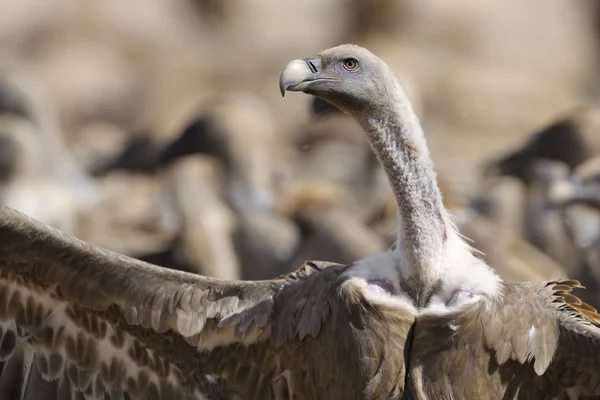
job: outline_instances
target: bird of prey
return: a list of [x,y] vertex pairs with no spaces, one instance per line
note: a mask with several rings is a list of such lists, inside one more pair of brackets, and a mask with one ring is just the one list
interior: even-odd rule
[[309,262],[289,275],[265,281],[228,281],[163,269],[96,248],[52,229],[8,208],[0,208],[0,358],[5,364],[2,376],[28,376],[19,389],[26,396],[52,379],[57,393],[64,394],[64,380],[93,398],[122,395],[124,389],[132,398],[259,399],[506,399],[597,398],[600,394],[600,315],[570,293],[579,283],[570,280],[518,283],[503,282],[465,243],[444,208],[421,125],[406,95],[386,63],[363,47],[346,44],[323,51],[316,56],[290,61],[280,76],[280,91],[300,91],[317,96],[358,119],[388,176],[398,203],[398,240],[393,248],[347,265]]

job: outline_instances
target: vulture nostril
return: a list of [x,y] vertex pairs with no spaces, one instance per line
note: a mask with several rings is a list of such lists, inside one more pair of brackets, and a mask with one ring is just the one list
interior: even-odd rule
[[310,68],[313,73],[316,73],[317,71],[316,66],[310,61],[308,61],[309,68]]

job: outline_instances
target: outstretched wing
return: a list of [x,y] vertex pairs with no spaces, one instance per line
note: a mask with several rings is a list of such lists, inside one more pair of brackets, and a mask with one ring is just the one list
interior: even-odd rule
[[[220,360],[233,360],[237,350],[250,365],[255,359],[266,360],[271,347],[249,346],[272,338],[281,341],[318,333],[328,310],[327,304],[321,309],[315,305],[328,294],[314,284],[314,277],[324,268],[333,283],[344,266],[328,268],[311,265],[280,279],[254,282],[226,281],[161,268],[104,250],[67,236],[7,207],[0,207],[0,359],[4,367],[0,382],[0,395],[16,391],[24,397],[36,389],[32,381],[43,385],[41,379],[55,381],[54,391],[66,392],[64,377],[76,388],[97,399],[124,390],[133,397],[170,399],[181,398],[226,398],[227,391],[222,380],[236,366],[224,365]],[[297,301],[288,318],[280,317],[276,326],[272,323],[273,313],[278,312],[275,299],[285,287],[287,296]],[[11,384],[18,375],[25,378],[23,384]],[[306,292],[314,298],[304,298],[305,291],[297,286],[310,286]]]
[[428,317],[418,321],[410,360],[417,371],[420,366],[427,366],[427,371],[421,370],[412,383],[420,385],[422,391],[435,398],[488,399],[598,398],[600,394],[600,317],[594,309],[571,294],[573,288],[579,287],[579,282],[570,280],[559,280],[546,282],[503,283],[501,295],[493,299],[488,299],[446,317]]

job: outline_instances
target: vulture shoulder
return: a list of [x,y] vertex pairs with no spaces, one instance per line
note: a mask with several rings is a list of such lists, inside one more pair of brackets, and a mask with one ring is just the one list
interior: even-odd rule
[[[348,399],[375,398],[390,394],[401,395],[404,383],[404,344],[414,318],[410,311],[365,301],[363,284],[342,274],[348,267],[338,264],[309,262],[293,273],[268,281],[226,281],[158,267],[101,249],[66,235],[7,207],[0,207],[0,360],[4,368],[0,380],[0,391],[27,398],[28,393],[39,399],[40,391],[48,393],[48,381],[54,381],[53,390],[59,394],[68,386],[92,398],[119,397],[125,392],[132,397],[145,399],[208,398],[278,399],[283,397]],[[17,388],[9,383],[19,376]]]
[[434,314],[419,317],[411,350],[411,389],[416,388],[420,395],[443,394],[444,398],[481,399],[518,399],[599,398],[600,390],[600,317],[595,310],[571,294],[572,289],[580,287],[579,282],[571,280],[557,280],[544,282],[503,283],[499,297],[482,301],[445,316]]

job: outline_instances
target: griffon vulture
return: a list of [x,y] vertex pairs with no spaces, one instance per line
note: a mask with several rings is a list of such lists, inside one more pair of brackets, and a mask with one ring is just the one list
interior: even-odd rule
[[398,201],[398,242],[393,250],[376,254],[348,266],[307,263],[298,271],[272,281],[226,281],[155,267],[98,249],[49,228],[7,208],[0,209],[0,315],[2,319],[1,357],[10,364],[17,349],[35,350],[34,363],[44,379],[67,376],[76,387],[98,395],[110,388],[123,388],[136,398],[229,398],[280,399],[430,399],[573,398],[600,395],[600,341],[599,314],[569,293],[578,283],[569,280],[531,283],[503,283],[485,263],[474,256],[453,226],[443,206],[425,139],[417,117],[388,65],[367,50],[350,44],[323,51],[317,56],[290,61],[280,76],[280,90],[302,91],[322,97],[359,120],[387,173]]

